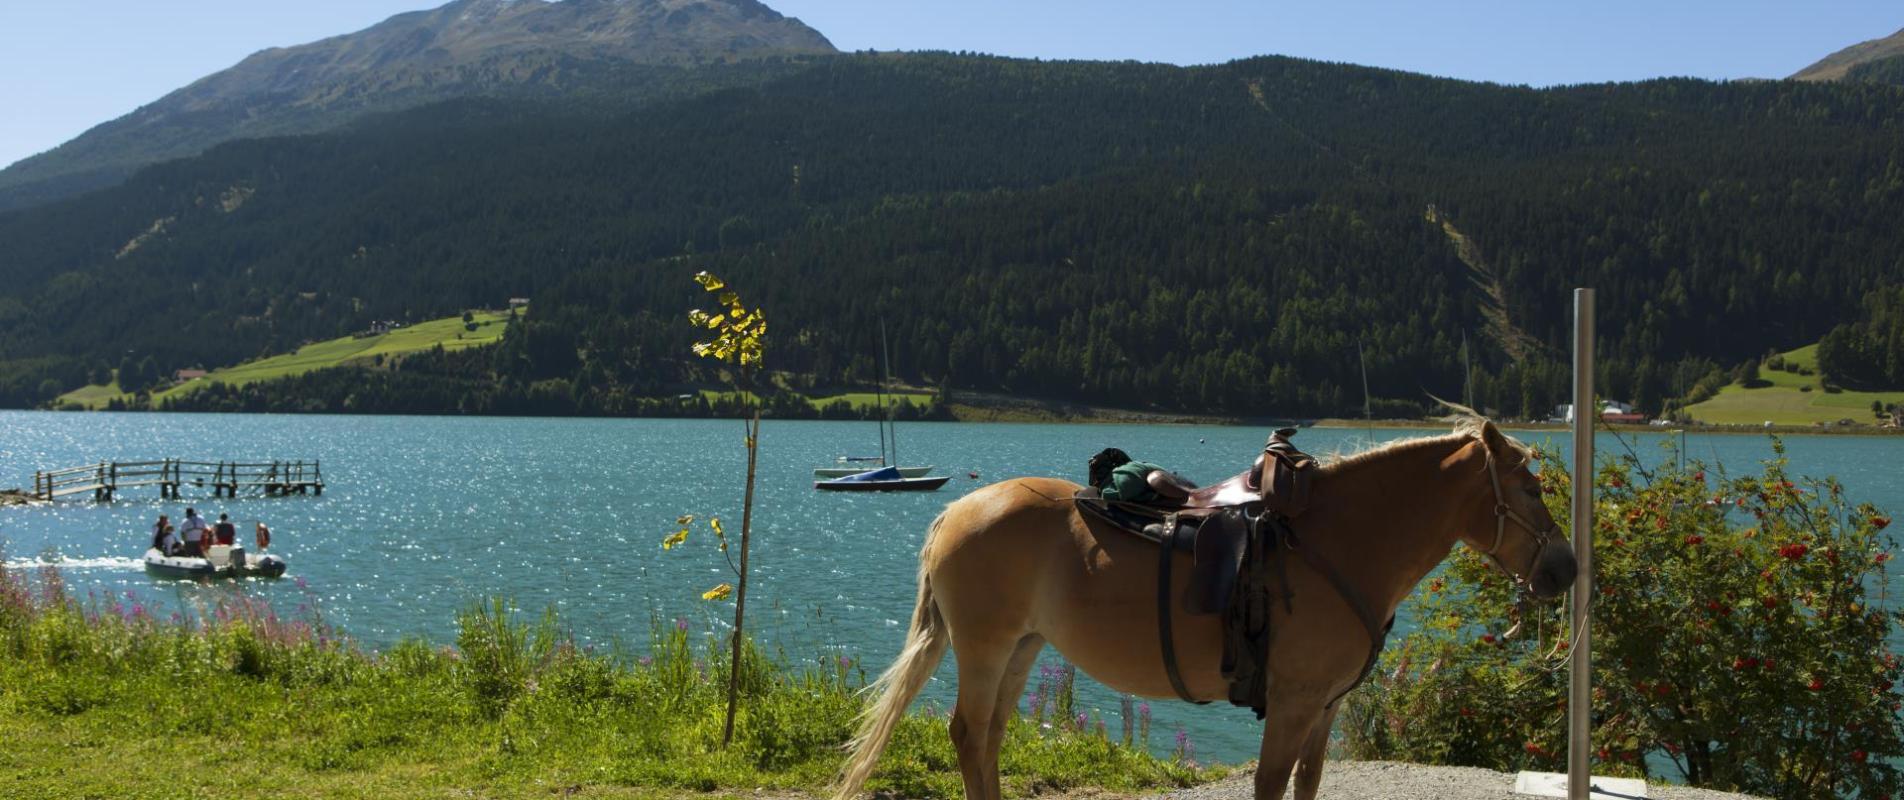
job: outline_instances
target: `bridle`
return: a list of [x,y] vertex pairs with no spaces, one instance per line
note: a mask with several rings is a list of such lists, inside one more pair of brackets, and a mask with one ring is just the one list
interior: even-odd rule
[[[1557,524],[1551,524],[1544,529],[1538,529],[1522,515],[1515,511],[1506,503],[1494,454],[1484,436],[1479,439],[1486,455],[1486,463],[1496,503],[1494,509],[1497,521],[1496,536],[1491,546],[1481,553],[1499,569],[1518,584],[1528,584],[1542,552],[1553,537],[1559,532]],[[1506,525],[1511,520],[1525,530],[1535,545],[1530,555],[1526,569],[1519,573],[1510,570],[1496,555],[1504,540]]]

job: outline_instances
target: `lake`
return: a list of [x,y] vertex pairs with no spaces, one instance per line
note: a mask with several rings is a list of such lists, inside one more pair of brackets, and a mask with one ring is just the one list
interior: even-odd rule
[[[111,505],[73,499],[43,507],[0,509],[0,544],[12,569],[58,562],[79,595],[132,594],[162,617],[242,590],[269,599],[282,614],[309,602],[366,648],[378,648],[410,635],[451,642],[457,610],[487,597],[506,596],[528,612],[554,608],[579,642],[641,649],[653,625],[684,619],[697,629],[720,632],[731,618],[731,604],[701,601],[700,592],[730,578],[703,525],[683,547],[665,553],[659,545],[680,514],[719,514],[738,535],[745,458],[739,421],[505,418],[64,413],[0,411],[0,488],[31,486],[33,471],[106,460],[322,459],[328,488],[322,497],[216,500],[188,488],[185,501],[159,501],[156,488],[128,490]],[[1201,484],[1233,475],[1259,451],[1268,430],[1242,427],[919,423],[899,427],[903,463],[931,463],[955,479],[938,493],[842,494],[812,491],[810,471],[844,453],[877,452],[876,428],[865,423],[768,421],[762,433],[749,628],[791,661],[853,655],[875,674],[898,652],[914,600],[917,553],[928,523],[946,503],[982,484],[1020,475],[1054,475],[1082,481],[1086,459],[1107,445],[1164,465]],[[160,512],[179,520],[186,505],[234,518],[246,542],[255,519],[274,530],[273,552],[288,558],[292,579],[211,585],[153,580],[138,561]],[[1894,511],[1904,507],[1904,482],[1897,479],[1904,438],[1796,435],[1786,439],[1794,473],[1841,478],[1851,496]],[[1255,758],[1260,727],[1247,709],[1153,701],[1153,745],[1167,750],[1181,726],[1202,758],[1231,762]],[[1766,438],[1747,435],[1691,435],[1687,454],[1743,472],[1771,454]],[[1296,444],[1318,454],[1362,445],[1370,434],[1360,430],[1306,429]],[[1081,678],[1080,700],[1119,730],[1119,698]],[[925,699],[949,708],[953,671],[948,657]],[[1663,433],[1626,437],[1643,458],[1660,459]],[[1566,433],[1529,432],[1520,438],[1565,450]],[[1377,441],[1433,432],[1377,429]],[[1596,447],[1604,456],[1626,449],[1604,434]]]

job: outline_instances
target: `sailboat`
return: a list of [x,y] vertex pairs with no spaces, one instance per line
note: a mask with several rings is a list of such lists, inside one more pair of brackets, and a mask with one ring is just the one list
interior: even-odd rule
[[950,477],[929,477],[932,466],[899,466],[895,421],[887,408],[884,389],[889,376],[889,358],[883,322],[881,328],[882,360],[882,379],[874,391],[879,408],[880,452],[879,456],[841,456],[838,461],[845,466],[814,468],[815,488],[823,490],[934,490],[947,482]]

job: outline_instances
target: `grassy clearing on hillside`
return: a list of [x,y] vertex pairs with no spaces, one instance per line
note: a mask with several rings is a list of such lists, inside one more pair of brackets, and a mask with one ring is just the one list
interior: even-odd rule
[[77,404],[86,408],[104,408],[113,399],[125,399],[130,396],[121,390],[115,375],[115,379],[106,384],[85,386],[60,396],[55,403],[56,407],[70,404]]
[[1736,382],[1723,388],[1712,399],[1686,408],[1686,413],[1694,419],[1708,423],[1758,425],[1768,421],[1780,425],[1833,424],[1846,417],[1864,425],[1873,422],[1871,404],[1875,400],[1885,403],[1904,403],[1904,391],[1876,392],[1853,391],[1825,392],[1823,377],[1817,373],[1816,345],[1809,345],[1779,355],[1789,364],[1796,364],[1812,371],[1811,376],[1761,367],[1760,379],[1770,385],[1750,389]]
[[[723,637],[689,632],[687,623],[658,624],[641,653],[598,653],[573,645],[552,615],[527,623],[499,602],[466,610],[454,648],[413,641],[370,655],[338,640],[307,603],[294,620],[240,593],[196,619],[155,620],[131,595],[81,601],[66,597],[55,570],[30,583],[23,571],[0,569],[0,742],[0,769],[6,797],[481,797],[753,795],[757,791],[818,792],[831,780],[862,705],[866,668],[834,652],[795,662],[770,658],[749,644],[742,661],[743,701],[733,746],[720,747],[728,664]],[[1101,724],[1070,724],[1072,710],[1058,693],[1045,724],[1015,719],[1001,761],[1008,795],[1087,787],[1126,792],[1185,786],[1222,775],[1113,741]],[[870,788],[910,798],[957,798],[961,788],[943,716],[928,709],[903,721]]]
[[[241,386],[255,382],[299,375],[324,368],[375,363],[377,356],[394,356],[431,349],[439,345],[450,351],[500,342],[509,320],[509,313],[485,311],[473,313],[474,331],[467,330],[461,316],[426,321],[377,336],[340,338],[307,345],[292,353],[257,360],[212,371],[206,377],[169,388],[152,396],[154,403],[195,391],[213,383]],[[113,398],[128,402],[133,398],[112,386],[88,386],[63,395],[55,402],[56,407],[75,403],[89,409],[104,408]]]
[[[824,396],[804,396],[805,401],[816,410],[838,401],[845,401],[855,409],[862,411],[876,406],[879,396],[870,392],[850,392]],[[884,394],[885,401],[889,407],[902,398],[910,400],[913,405],[922,409],[931,405],[933,394],[925,392],[896,392]],[[711,403],[743,397],[750,402],[759,402],[754,393],[729,390],[702,389],[699,394],[706,400]]]

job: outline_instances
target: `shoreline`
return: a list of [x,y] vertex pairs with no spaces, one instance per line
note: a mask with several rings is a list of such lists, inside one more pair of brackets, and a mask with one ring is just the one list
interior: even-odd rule
[[[1125,409],[990,395],[977,403],[961,402],[970,396],[962,396],[945,404],[947,418],[901,420],[912,423],[1119,425],[1124,424],[1247,427],[1282,427],[1338,429],[1444,430],[1449,424],[1438,419],[1386,419],[1364,420],[1336,417],[1237,416]],[[1663,426],[1601,423],[1598,430],[1621,433],[1687,433],[1741,435],[1868,436],[1873,437],[1904,436],[1904,429],[1865,425],[1729,425],[1693,423]],[[14,408],[0,411],[60,413],[205,414],[248,414],[286,416],[461,417],[559,419],[729,419],[716,416],[613,416],[578,414],[564,415],[499,415],[444,413],[179,411],[137,410],[112,411],[62,408]],[[1566,423],[1496,420],[1497,424],[1507,430],[1570,432]],[[785,421],[828,421],[803,417],[782,418],[765,417]]]

